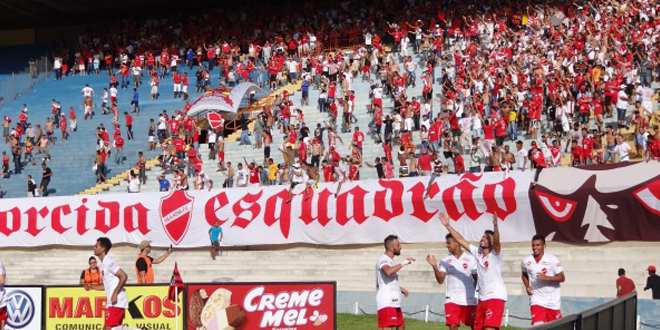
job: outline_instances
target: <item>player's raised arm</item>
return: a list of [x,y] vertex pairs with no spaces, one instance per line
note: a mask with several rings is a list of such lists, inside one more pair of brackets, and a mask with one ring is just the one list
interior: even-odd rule
[[457,232],[449,223],[449,219],[444,213],[440,212],[438,216],[441,222],[447,229],[454,239],[464,248],[469,251],[469,246],[470,244]]
[[501,250],[500,237],[498,226],[498,218],[496,213],[494,213],[493,216],[494,235],[493,244],[493,249],[496,254],[499,254]]

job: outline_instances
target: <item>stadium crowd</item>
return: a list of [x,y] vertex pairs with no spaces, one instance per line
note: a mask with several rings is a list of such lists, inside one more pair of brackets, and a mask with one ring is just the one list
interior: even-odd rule
[[[328,113],[327,123],[305,123],[303,111],[285,93],[256,116],[240,115],[241,145],[251,144],[247,123],[256,120],[253,148],[264,148],[264,163],[240,164],[236,172],[224,158],[223,125],[206,133],[211,150],[208,159],[218,161],[218,168],[228,176],[223,185],[231,188],[235,177],[238,186],[280,184],[312,177],[338,182],[358,180],[362,164],[377,168],[379,178],[395,178],[393,163],[399,161],[399,176],[537,169],[561,165],[565,153],[571,166],[624,162],[636,157],[648,161],[660,159],[659,120],[652,110],[659,97],[651,85],[658,80],[658,4],[654,1],[620,1],[609,0],[547,3],[464,1],[363,3],[348,1],[335,5],[299,4],[294,17],[286,10],[269,6],[231,10],[215,9],[204,15],[175,14],[140,20],[110,20],[99,23],[94,31],[80,38],[72,55],[66,48],[54,56],[56,80],[71,75],[108,74],[110,86],[101,94],[103,113],[113,114],[114,141],[99,127],[97,166],[98,182],[105,182],[104,161],[114,147],[117,151],[117,162],[122,162],[119,107],[129,107],[139,116],[139,94],[144,76],[149,80],[151,99],[160,97],[159,80],[172,78],[174,98],[190,99],[188,74],[179,69],[195,70],[195,93],[217,88],[225,89],[247,80],[272,89],[290,82],[302,82],[302,102],[309,104],[309,89],[319,90],[318,111]],[[186,115],[190,102],[182,110],[164,111],[149,127],[149,149],[155,148],[157,138],[162,149],[161,166],[178,171],[172,188],[189,189],[188,177],[195,176],[195,188],[210,188],[212,182],[201,174],[202,155],[197,151],[201,134],[194,120]],[[53,127],[62,129],[65,140],[67,123],[58,103],[53,101],[53,119],[45,123],[46,134],[37,132],[31,145],[47,160]],[[353,124],[356,99],[368,99],[372,121],[365,133]],[[362,159],[362,143],[368,135],[383,146],[383,155],[372,164]],[[5,116],[5,142],[20,143],[28,122],[19,116],[15,127]],[[269,152],[273,134],[284,134],[282,165],[274,163]],[[351,155],[339,155],[334,147],[340,133],[352,132]],[[86,117],[91,115],[93,91],[83,90]],[[356,95],[352,85],[369,83],[369,95]],[[117,101],[119,90],[133,87],[132,97]],[[138,162],[138,183],[145,181],[143,155]],[[71,108],[68,129],[75,130],[75,112]],[[527,151],[518,136],[534,140]],[[634,139],[635,153],[626,142],[628,135]],[[130,140],[130,115],[124,112]],[[228,16],[228,20],[213,20],[217,15]],[[422,95],[413,91],[419,83]],[[210,77],[217,73],[218,84]],[[13,158],[20,157],[19,147]]]

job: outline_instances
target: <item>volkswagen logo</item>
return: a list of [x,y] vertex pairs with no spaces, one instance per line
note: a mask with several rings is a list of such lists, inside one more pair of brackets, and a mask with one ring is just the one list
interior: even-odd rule
[[20,329],[26,327],[32,320],[35,314],[35,305],[29,294],[19,290],[14,290],[7,295],[7,314],[8,318],[7,323],[11,328]]

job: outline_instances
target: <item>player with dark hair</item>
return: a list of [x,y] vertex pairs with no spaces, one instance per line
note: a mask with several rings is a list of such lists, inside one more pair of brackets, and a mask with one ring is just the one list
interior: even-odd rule
[[128,278],[127,274],[123,271],[111,257],[107,255],[113,245],[107,237],[99,237],[93,249],[94,255],[102,261],[101,270],[101,274],[103,278],[103,284],[97,284],[93,285],[85,284],[85,290],[104,290],[107,296],[105,315],[104,330],[110,330],[115,327],[122,326],[125,312],[128,307],[128,300],[126,292],[124,288]]
[[560,262],[554,255],[545,253],[544,250],[546,246],[545,237],[537,234],[532,237],[532,246],[533,254],[527,256],[523,259],[521,264],[522,272],[522,280],[526,288],[527,293],[530,297],[531,312],[533,325],[543,324],[561,318],[560,304],[561,300],[560,283],[565,281],[565,277]]
[[385,252],[378,260],[376,265],[377,281],[377,291],[376,300],[378,319],[378,326],[380,329],[393,330],[405,330],[405,326],[401,309],[401,294],[408,298],[408,291],[400,286],[397,272],[405,266],[415,261],[415,258],[408,258],[401,263],[397,264],[393,261],[394,256],[399,256],[401,251],[401,245],[396,235],[389,235],[384,239]]
[[475,284],[477,280],[477,271],[475,258],[470,254],[463,252],[461,246],[451,234],[446,234],[446,246],[450,254],[443,258],[438,265],[435,256],[427,255],[426,261],[433,267],[436,280],[439,284],[443,284],[446,279],[447,285],[445,303],[446,325],[452,330],[458,330],[461,323],[473,327],[477,301],[475,294]]
[[501,247],[497,222],[498,220],[497,215],[493,213],[493,222],[494,230],[486,230],[480,241],[479,247],[473,245],[467,242],[449,223],[449,219],[444,213],[440,213],[439,217],[442,223],[461,246],[470,252],[475,258],[477,262],[477,271],[478,277],[477,282],[479,290],[478,297],[478,302],[475,316],[474,329],[481,330],[486,330],[499,329],[501,325],[503,316],[505,303],[507,299],[507,291],[501,274],[503,258],[501,252]]

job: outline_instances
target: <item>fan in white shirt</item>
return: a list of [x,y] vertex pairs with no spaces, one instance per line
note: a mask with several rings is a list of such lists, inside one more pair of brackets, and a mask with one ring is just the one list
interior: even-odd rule
[[378,317],[378,327],[382,329],[405,329],[404,321],[401,310],[401,294],[408,298],[408,291],[399,285],[398,272],[406,265],[410,264],[416,260],[413,258],[408,258],[401,263],[394,263],[393,258],[401,254],[401,245],[396,235],[390,235],[384,239],[385,252],[378,260],[376,264],[377,284],[376,304]]
[[559,260],[553,255],[544,253],[546,245],[544,236],[540,235],[535,235],[532,239],[532,246],[533,254],[527,256],[521,261],[522,277],[522,281],[526,288],[527,294],[530,295],[530,301],[532,320],[532,325],[535,325],[553,321],[561,317],[560,305],[561,301],[560,283],[565,281],[565,277]]
[[433,268],[436,280],[439,284],[443,284],[446,279],[447,285],[445,303],[446,325],[452,330],[457,330],[461,323],[469,326],[473,326],[477,303],[475,285],[477,278],[477,274],[476,261],[471,254],[464,253],[459,243],[455,240],[451,234],[447,234],[446,239],[446,245],[450,254],[442,259],[438,265],[435,256],[428,255],[426,260]]
[[479,247],[469,244],[450,224],[449,219],[444,213],[440,213],[439,216],[441,222],[461,246],[469,251],[475,258],[477,262],[477,272],[478,276],[477,287],[479,288],[478,301],[475,317],[474,328],[486,330],[493,329],[499,329],[502,322],[502,318],[507,297],[506,287],[501,275],[503,258],[501,252],[500,236],[497,223],[498,221],[497,215],[493,214],[493,219],[494,231],[486,230],[480,241]]
[[94,255],[98,257],[102,264],[100,268],[103,280],[103,284],[94,284],[96,285],[85,284],[85,290],[104,290],[107,296],[104,330],[110,330],[123,324],[125,311],[128,307],[128,299],[124,286],[128,278],[127,274],[120,268],[113,258],[107,255],[112,246],[111,241],[106,237],[100,237],[93,248]]
[[87,83],[84,88],[81,90],[81,94],[85,97],[89,97],[96,96],[96,95],[93,89],[92,89]]

